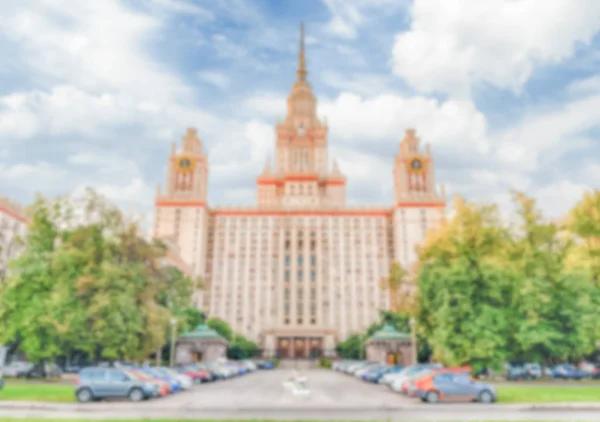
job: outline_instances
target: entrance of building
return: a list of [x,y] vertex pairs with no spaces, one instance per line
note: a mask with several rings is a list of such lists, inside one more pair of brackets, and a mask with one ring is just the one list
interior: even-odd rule
[[386,363],[389,365],[396,365],[402,362],[402,353],[400,352],[396,353],[390,352],[386,354]]
[[277,356],[281,359],[297,359],[318,358],[323,355],[323,339],[319,337],[309,337],[292,336],[288,337],[277,337]]

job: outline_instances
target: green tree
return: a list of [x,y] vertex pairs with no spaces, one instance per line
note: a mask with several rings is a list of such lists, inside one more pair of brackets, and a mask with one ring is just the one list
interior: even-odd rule
[[39,197],[32,208],[32,218],[24,253],[12,263],[11,275],[0,288],[0,325],[9,328],[0,332],[0,342],[18,342],[20,348],[34,362],[80,351],[95,359],[143,359],[165,342],[165,329],[174,309],[190,302],[191,282],[165,265],[165,247],[158,242],[145,240],[140,234],[137,225],[127,220],[118,209],[92,190],[88,190],[83,198],[50,200]]
[[345,341],[341,342],[336,345],[336,351],[339,357],[343,359],[360,359],[364,354],[362,350],[364,345],[364,334],[355,334],[348,337]]
[[504,270],[497,252],[505,248],[507,233],[501,222],[499,212],[495,206],[469,204],[457,197],[454,217],[437,230],[430,233],[419,253],[420,262],[418,268],[419,289],[417,318],[420,334],[426,338],[436,360],[448,365],[471,364],[476,370],[485,366],[499,366],[506,357],[506,342],[510,328],[506,305],[511,296],[509,275]]
[[227,322],[221,319],[217,318],[210,318],[207,322],[207,326],[216,331],[220,335],[226,339],[230,343],[233,341],[234,335],[233,331],[230,326]]
[[232,359],[245,359],[252,358],[257,356],[260,350],[259,346],[255,343],[249,340],[241,335],[237,334],[233,336],[233,341],[229,344],[227,352],[227,356]]
[[580,202],[573,208],[568,217],[566,225],[570,232],[574,234],[579,242],[575,246],[572,251],[569,264],[573,268],[586,270],[596,286],[600,286],[600,190],[596,190],[586,193]]
[[595,341],[596,313],[594,285],[584,272],[568,267],[567,262],[574,244],[572,237],[560,224],[546,220],[536,205],[535,200],[515,191],[513,195],[517,208],[518,223],[508,250],[510,268],[514,271],[513,320],[510,345],[514,355],[512,359],[543,362],[553,359],[565,360],[579,359],[593,350]]
[[382,279],[381,283],[381,287],[389,292],[390,302],[390,308],[392,312],[410,313],[414,311],[414,304],[412,298],[403,287],[407,281],[407,271],[397,262],[395,261],[391,263],[388,276]]

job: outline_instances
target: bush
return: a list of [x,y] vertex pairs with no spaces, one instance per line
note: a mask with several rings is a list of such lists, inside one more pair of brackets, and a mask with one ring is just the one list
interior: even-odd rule
[[332,360],[329,358],[320,358],[318,362],[318,367],[327,369],[331,369],[332,367]]
[[273,362],[274,368],[280,367],[279,366],[279,359],[275,358],[270,360],[272,361],[270,362]]

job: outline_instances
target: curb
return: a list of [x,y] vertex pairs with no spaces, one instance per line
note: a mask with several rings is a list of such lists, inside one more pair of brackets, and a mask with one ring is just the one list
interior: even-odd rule
[[0,402],[0,410],[33,410],[53,412],[67,411],[84,413],[110,410],[126,413],[152,412],[197,411],[217,413],[224,412],[281,412],[291,411],[300,413],[305,412],[355,412],[360,413],[378,411],[409,411],[413,412],[439,410],[468,411],[497,410],[528,411],[600,411],[600,402],[584,403],[513,404],[480,404],[476,403],[462,404],[451,403],[430,405],[424,404],[390,406],[386,405],[341,407],[337,405],[328,406],[324,405],[304,406],[293,403],[271,407],[262,405],[252,406],[208,407],[189,405],[181,405],[176,407],[157,404],[140,404],[134,407],[128,402],[121,402],[111,403],[109,409],[104,405],[93,404],[26,402],[6,402]]

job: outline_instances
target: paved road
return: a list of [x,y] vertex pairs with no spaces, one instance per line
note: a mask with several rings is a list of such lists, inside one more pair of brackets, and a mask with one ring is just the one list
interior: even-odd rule
[[168,397],[137,404],[126,402],[108,402],[83,405],[70,404],[54,405],[38,405],[27,408],[17,404],[11,409],[11,403],[0,403],[0,417],[26,417],[64,419],[72,418],[89,419],[143,418],[216,419],[353,420],[443,421],[505,420],[599,421],[600,410],[594,409],[572,411],[550,410],[523,410],[523,406],[487,405],[470,403],[429,405],[395,394],[385,387],[364,383],[352,377],[325,370],[311,370],[307,372],[311,393],[309,397],[297,397],[283,390],[282,383],[291,376],[291,371],[276,370],[259,372],[231,380],[198,386],[191,391]]

